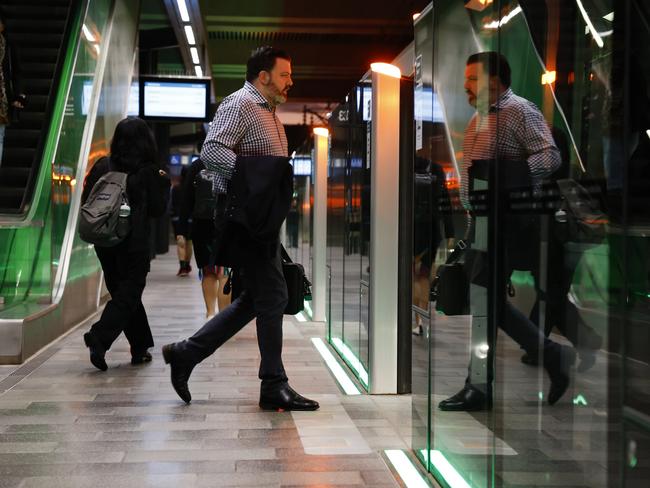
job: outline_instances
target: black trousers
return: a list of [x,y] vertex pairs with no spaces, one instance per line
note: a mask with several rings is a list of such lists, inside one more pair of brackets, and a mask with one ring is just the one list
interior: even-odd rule
[[148,252],[129,253],[126,244],[109,248],[95,247],[96,253],[100,261],[104,275],[105,282],[111,297],[106,305],[100,318],[91,328],[91,332],[100,342],[107,351],[112,344],[123,331],[133,351],[139,351],[153,347],[154,343],[146,312],[141,300],[150,266],[150,262]]
[[[501,329],[524,349],[528,353],[533,356],[537,356],[540,350],[545,360],[544,366],[548,369],[558,366],[552,363],[560,353],[560,346],[549,338],[527,317],[508,300],[505,301],[503,320],[496,325]],[[490,271],[487,253],[480,251],[468,250],[465,264],[470,282],[487,289]],[[472,350],[472,356],[468,368],[468,375],[466,379],[466,385],[472,384],[475,388],[488,395],[493,378],[491,368],[487,369],[486,383],[478,382],[473,379],[473,369],[487,367],[485,358],[479,360]],[[496,330],[494,336],[487,338],[487,343],[492,350],[496,350]],[[511,276],[513,269],[507,261],[506,266],[506,280]],[[501,284],[505,290],[506,283]]]
[[261,356],[259,375],[263,387],[285,382],[287,378],[281,358],[283,337],[282,328],[283,313],[288,300],[286,284],[282,270],[279,243],[274,256],[270,258],[264,257],[263,253],[252,255],[240,271],[244,291],[230,305],[207,322],[190,338],[177,344],[177,350],[183,360],[195,364],[201,362],[238,332],[254,318],[256,318],[258,344]]

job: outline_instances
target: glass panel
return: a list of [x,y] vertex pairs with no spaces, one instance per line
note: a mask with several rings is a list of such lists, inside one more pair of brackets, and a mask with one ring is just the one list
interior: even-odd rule
[[[367,358],[367,340],[362,344],[361,320],[361,284],[362,262],[362,227],[369,224],[362,219],[362,194],[365,190],[364,183],[366,144],[366,126],[363,116],[363,109],[367,99],[363,94],[368,92],[360,86],[349,95],[350,101],[350,115],[348,123],[349,138],[345,191],[345,211],[346,229],[345,252],[345,275],[344,342],[348,347],[354,357],[360,360],[362,355]],[[364,366],[367,371],[367,362]],[[367,337],[367,331],[363,335]]]
[[362,284],[369,285],[364,279],[369,279],[369,266],[368,253],[370,209],[369,168],[366,156],[369,137],[370,84],[363,81],[346,97],[346,101],[337,107],[330,119],[331,137],[328,182],[328,257],[332,272],[331,309],[334,315],[330,320],[331,343],[366,387],[368,380],[367,375],[368,363],[367,296],[362,299]]
[[[647,486],[650,481],[650,347],[650,253],[650,198],[648,191],[650,183],[650,5],[645,1],[635,0],[629,3],[629,20],[625,28],[629,36],[627,40],[628,65],[626,85],[621,91],[628,94],[627,122],[619,139],[627,142],[624,152],[627,156],[627,199],[624,253],[625,259],[625,305],[619,309],[623,314],[623,376],[624,380],[623,405],[624,427],[626,432],[625,449],[624,488]],[[615,35],[619,46],[622,39],[621,24],[614,19]],[[616,477],[609,476],[610,486],[617,481]],[[618,442],[618,437],[610,436],[610,443]]]
[[[490,158],[484,151],[482,131],[488,121],[486,113],[490,103],[489,90],[475,66],[466,66],[466,61],[471,54],[496,47],[496,40],[478,37],[475,26],[492,13],[495,6],[481,7],[480,13],[459,2],[446,1],[435,3],[433,14],[432,65],[427,120],[423,120],[421,140],[416,131],[416,183],[417,205],[425,198],[430,201],[430,221],[426,223],[430,237],[427,260],[432,264],[424,277],[429,280],[440,271],[442,278],[437,287],[436,313],[432,313],[430,339],[431,411],[429,470],[440,480],[449,480],[455,470],[471,487],[492,486],[492,468],[495,439],[492,414],[488,407],[492,400],[491,380],[493,373],[493,334],[490,330],[488,292],[484,277],[492,271],[487,265],[488,239],[486,209],[478,204],[473,217],[474,232],[469,238],[470,248],[463,255],[465,270],[458,265],[444,266],[448,253],[447,238],[458,239],[466,234],[469,222],[465,217],[465,209],[471,208],[469,197],[485,197],[488,190],[487,174],[473,171],[480,161]],[[449,292],[450,288],[465,281],[473,262],[481,273],[469,286],[468,299],[462,291]],[[443,295],[453,298],[459,306],[442,299]],[[465,404],[477,412],[471,414],[466,412]]]
[[291,162],[294,168],[294,193],[291,205],[285,224],[285,234],[284,245],[290,257],[304,266],[307,277],[311,277],[310,255],[311,241],[311,192],[313,191],[311,179],[312,169],[313,141],[310,137],[295,153]]
[[327,196],[327,261],[330,272],[330,282],[328,302],[328,312],[329,340],[334,345],[343,338],[343,314],[344,300],[343,296],[344,272],[345,209],[344,200],[345,173],[348,147],[348,133],[347,124],[349,116],[347,101],[339,105],[330,118],[330,149],[328,165]]

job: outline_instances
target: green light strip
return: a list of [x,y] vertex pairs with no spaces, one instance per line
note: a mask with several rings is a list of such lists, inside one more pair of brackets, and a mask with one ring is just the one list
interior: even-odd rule
[[340,385],[347,395],[359,395],[360,392],[350,378],[346,375],[344,370],[320,338],[311,338],[312,342],[320,354]]
[[368,374],[360,361],[357,357],[343,341],[339,338],[336,337],[331,340],[335,348],[344,358],[350,366],[356,373],[361,382],[368,388]]
[[304,303],[304,309],[306,313],[307,316],[311,319],[313,319],[313,312],[311,308],[310,303],[309,301],[305,300]]
[[[432,464],[434,468],[444,480],[450,488],[471,488],[471,487],[458,472],[453,466],[439,450],[430,450],[430,464]],[[426,450],[420,450],[422,456],[426,459],[428,458]]]
[[407,488],[429,488],[429,484],[425,481],[413,464],[402,450],[385,450],[384,452],[399,475]]

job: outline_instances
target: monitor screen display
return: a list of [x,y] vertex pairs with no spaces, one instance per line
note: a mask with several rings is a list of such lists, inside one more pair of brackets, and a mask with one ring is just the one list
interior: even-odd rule
[[[129,92],[127,110],[127,116],[139,116],[139,86],[137,81],[134,81],[129,88]],[[84,80],[82,85],[81,102],[81,115],[87,115],[92,95],[93,85],[93,80]],[[98,108],[98,115],[105,115],[105,91],[101,92]]]
[[204,121],[209,117],[209,108],[210,88],[209,79],[195,78],[162,78],[142,77],[140,81],[140,98],[141,114],[143,118],[163,120],[185,120]]

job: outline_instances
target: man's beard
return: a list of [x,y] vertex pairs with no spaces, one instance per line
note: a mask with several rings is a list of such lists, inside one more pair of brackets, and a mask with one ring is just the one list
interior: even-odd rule
[[279,93],[273,96],[275,105],[279,105],[287,102],[287,96],[281,93]]

